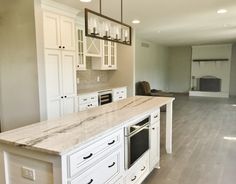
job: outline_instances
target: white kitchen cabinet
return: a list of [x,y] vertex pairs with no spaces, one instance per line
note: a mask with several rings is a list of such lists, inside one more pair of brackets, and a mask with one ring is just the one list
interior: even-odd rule
[[151,125],[150,132],[150,170],[154,169],[159,162],[160,158],[160,130],[159,123],[154,123],[156,124]]
[[99,70],[116,70],[117,68],[117,44],[113,42],[109,41],[102,41],[103,48],[102,57],[100,58],[92,58],[92,69]]
[[[121,162],[123,162],[122,155],[123,155],[122,150],[123,149],[118,149],[118,150],[108,155],[102,160],[98,163],[96,164],[77,178],[71,181],[70,184],[86,184],[91,183],[102,184],[109,183],[109,181],[118,176],[120,176],[121,173],[123,168]],[[102,170],[102,174],[101,172]]]
[[115,88],[112,90],[113,96],[113,100],[114,102],[117,101],[127,98],[127,87],[122,87],[120,88]]
[[86,56],[95,57],[100,57],[101,59],[102,55],[102,41],[99,39],[92,38],[90,37],[86,37]]
[[65,50],[74,51],[75,49],[75,22],[73,18],[68,17],[64,16],[54,13],[46,11],[43,14],[43,19],[44,39],[44,47],[47,49],[61,49]]
[[146,178],[149,173],[149,151],[148,151],[127,171],[127,174],[125,178],[125,184],[138,184],[142,183],[142,181]]
[[84,32],[84,28],[83,27],[78,25],[76,28],[76,34],[77,32],[76,36],[77,44],[76,50],[77,48],[77,70],[86,70],[86,57],[85,53],[86,45],[86,40]]
[[95,107],[99,106],[98,105],[98,93],[89,93],[87,94],[79,95],[78,99],[79,103],[78,101],[79,106],[78,110],[81,111],[82,111]]
[[48,119],[59,117],[65,114],[69,113],[76,112],[77,107],[76,94],[76,77],[75,70],[76,72],[75,66],[76,62],[75,57],[75,53],[70,51],[62,51],[58,50],[46,49],[45,52],[45,66],[46,84],[47,106],[47,113]]

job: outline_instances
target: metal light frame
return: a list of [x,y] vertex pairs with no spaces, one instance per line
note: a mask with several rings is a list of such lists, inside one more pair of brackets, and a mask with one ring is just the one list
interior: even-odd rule
[[[121,0],[121,21],[116,20],[102,14],[101,10],[102,8],[101,4],[101,0],[100,1],[100,13],[93,11],[89,9],[85,8],[85,35],[88,37],[105,40],[109,41],[123,44],[128,45],[132,45],[132,27],[129,25],[123,23],[123,0]],[[105,26],[98,23],[100,22],[96,22],[100,25],[91,28],[91,25],[89,25],[89,20],[92,19],[92,18],[97,20],[103,20],[103,23],[111,26],[106,26],[109,30],[109,34],[108,31],[103,30],[104,34],[102,34],[101,29]],[[115,27],[119,32],[115,33],[114,32]],[[110,29],[113,28],[113,31]],[[100,32],[98,31],[100,28]]]

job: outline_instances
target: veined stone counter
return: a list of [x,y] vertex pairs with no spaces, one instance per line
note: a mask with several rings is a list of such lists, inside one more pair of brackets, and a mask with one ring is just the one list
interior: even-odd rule
[[160,97],[153,97],[135,96],[116,102],[85,111],[71,114],[58,119],[38,123],[2,133],[0,135],[0,142],[3,143],[12,145],[23,148],[55,155],[62,155],[78,147],[105,132],[117,127],[123,126],[124,123],[138,116],[139,115],[150,111],[166,104],[171,104],[171,110],[174,98]]

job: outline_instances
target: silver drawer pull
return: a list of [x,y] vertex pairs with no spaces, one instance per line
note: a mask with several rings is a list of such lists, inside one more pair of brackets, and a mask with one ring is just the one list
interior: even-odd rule
[[132,179],[130,180],[132,181],[136,180],[137,177],[136,176]]
[[113,142],[108,143],[108,145],[111,145],[115,143],[115,140],[111,141]]
[[145,165],[141,170],[142,171],[144,171],[146,169]]
[[94,155],[91,153],[89,153],[91,154],[85,157],[82,158],[85,159],[85,160],[90,158]]
[[115,162],[113,162],[112,165],[108,166],[108,168],[110,168],[114,166],[115,164]]
[[93,179],[92,179],[87,183],[90,184],[93,182]]

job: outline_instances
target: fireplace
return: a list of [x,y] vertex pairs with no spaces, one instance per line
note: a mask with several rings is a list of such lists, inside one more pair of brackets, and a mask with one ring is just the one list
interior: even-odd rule
[[215,92],[220,92],[221,90],[221,79],[218,78],[213,76],[203,76],[205,77],[201,77],[199,80],[199,85],[200,91]]

